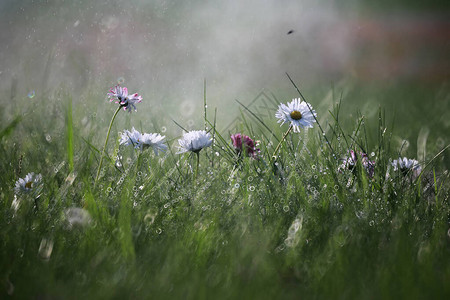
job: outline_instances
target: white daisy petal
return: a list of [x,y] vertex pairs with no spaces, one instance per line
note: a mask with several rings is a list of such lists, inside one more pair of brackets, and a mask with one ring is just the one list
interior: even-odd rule
[[392,161],[392,165],[394,169],[394,171],[399,171],[405,174],[409,172],[410,171],[412,171],[413,176],[416,177],[421,173],[422,169],[422,168],[418,161],[414,159],[408,159],[407,157],[399,158],[400,159]]
[[24,194],[29,193],[32,191],[37,191],[40,186],[42,182],[42,176],[41,174],[37,174],[37,175],[32,172],[26,175],[25,178],[20,178],[16,181],[14,190],[16,194]]
[[280,104],[276,113],[275,116],[278,120],[277,122],[282,124],[286,123],[290,123],[293,128],[294,132],[300,132],[300,128],[312,128],[314,122],[316,122],[315,118],[316,114],[311,105],[303,101],[299,98],[297,98],[286,104]]

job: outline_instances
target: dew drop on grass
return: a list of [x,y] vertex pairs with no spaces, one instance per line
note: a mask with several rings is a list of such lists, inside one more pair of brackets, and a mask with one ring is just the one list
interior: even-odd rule
[[35,97],[35,91],[33,90],[31,91],[27,94],[27,96],[30,100],[31,99]]
[[21,248],[19,248],[17,252],[18,252],[19,257],[21,257],[21,259],[24,255],[24,250]]
[[287,206],[283,206],[283,210],[284,212],[288,212],[290,210],[289,206],[285,205]]
[[166,132],[167,128],[164,126],[161,127],[161,131],[162,133]]
[[52,253],[53,247],[53,240],[44,238],[41,241],[38,252],[39,257],[44,260],[48,261],[49,260]]
[[254,191],[255,189],[255,187],[254,186],[250,186],[248,190],[250,191]]
[[50,134],[46,134],[45,137],[46,141],[50,143],[52,140],[52,138]]
[[372,220],[369,222],[369,226],[374,226],[375,223],[374,220]]
[[161,228],[157,228],[156,231],[157,234],[161,234],[162,233],[162,229]]
[[77,176],[77,173],[75,172],[71,172],[67,177],[65,181],[68,185],[72,185]]

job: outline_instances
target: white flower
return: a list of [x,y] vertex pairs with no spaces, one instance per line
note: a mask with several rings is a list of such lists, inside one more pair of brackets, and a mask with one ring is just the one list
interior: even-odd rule
[[312,128],[314,122],[316,122],[315,118],[316,114],[311,105],[303,100],[302,102],[300,98],[297,98],[286,104],[280,104],[276,113],[275,116],[279,120],[276,122],[283,124],[289,121],[293,127],[294,132],[300,132],[300,128]]
[[168,147],[164,143],[165,136],[161,136],[160,134],[154,133],[144,133],[141,137],[141,143],[142,147],[151,147],[154,151],[155,155],[158,155],[158,150],[162,152],[166,151]]
[[142,101],[142,97],[136,93],[129,95],[126,87],[122,87],[118,85],[113,88],[111,88],[107,95],[110,99],[110,101],[116,100],[115,103],[119,103],[124,109],[125,110],[131,112],[131,106],[135,111],[137,110],[135,104],[135,103],[139,103]]
[[209,147],[212,143],[211,135],[202,129],[197,131],[192,131],[184,133],[182,138],[178,140],[179,144],[179,151],[176,153],[179,154],[184,153],[189,151],[197,153],[202,149],[206,147]]
[[154,133],[146,133],[142,134],[133,127],[131,131],[125,130],[124,131],[121,136],[120,141],[119,140],[120,145],[132,145],[136,148],[140,148],[142,150],[149,147],[153,148],[155,155],[158,155],[158,150],[163,152],[168,149],[164,142],[165,136],[161,136],[160,134]]
[[133,127],[131,131],[127,130],[123,130],[125,131],[121,134],[121,137],[119,143],[120,145],[124,145],[129,146],[127,145],[132,145],[136,148],[138,148],[140,144],[140,140],[142,139],[142,134]]
[[28,193],[39,188],[42,180],[42,175],[40,174],[36,175],[32,172],[26,175],[25,178],[17,180],[15,184],[15,193],[18,194],[23,194]]
[[401,158],[399,156],[399,159],[392,162],[392,166],[394,167],[394,171],[400,171],[405,174],[409,171],[411,170],[412,171],[414,176],[418,176],[421,173],[422,169],[418,161],[414,159],[409,159],[405,157]]

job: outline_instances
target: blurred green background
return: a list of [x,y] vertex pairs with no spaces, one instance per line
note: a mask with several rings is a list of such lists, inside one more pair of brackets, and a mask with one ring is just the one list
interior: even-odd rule
[[211,113],[216,106],[219,128],[229,123],[240,111],[235,99],[248,104],[262,92],[274,95],[279,103],[298,96],[284,73],[289,73],[324,119],[328,120],[327,112],[342,95],[346,122],[351,123],[358,110],[372,117],[380,105],[386,109],[388,118],[397,124],[399,139],[410,139],[413,148],[419,131],[423,128],[440,139],[439,145],[450,142],[445,134],[450,126],[449,95],[450,11],[448,1],[227,1],[184,1],[180,3],[160,0],[104,1],[30,1],[2,0],[0,4],[0,84],[3,121],[10,119],[31,101],[41,101],[54,90],[63,89],[71,94],[76,105],[92,106],[105,105],[107,88],[119,82],[144,96],[144,101],[136,118],[145,125],[152,122],[150,116],[158,114],[163,125],[177,127],[170,121],[175,118],[186,127],[196,127],[202,123],[203,83],[206,79],[208,105]]

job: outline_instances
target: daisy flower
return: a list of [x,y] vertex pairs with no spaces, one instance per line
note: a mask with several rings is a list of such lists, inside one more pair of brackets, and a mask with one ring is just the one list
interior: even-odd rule
[[111,88],[107,95],[109,97],[110,101],[110,102],[115,100],[115,103],[119,103],[119,105],[123,107],[126,112],[128,110],[130,113],[132,107],[135,112],[137,110],[135,104],[135,103],[139,103],[142,101],[142,97],[136,93],[129,95],[126,87],[122,87],[118,85],[113,88]]
[[32,191],[37,189],[40,185],[42,181],[42,175],[40,174],[35,175],[33,172],[26,174],[25,178],[21,178],[15,182],[15,193],[18,194],[26,194]]
[[256,149],[254,141],[249,137],[248,136],[239,133],[231,135],[231,137],[232,143],[235,149],[236,153],[240,156],[243,152],[248,156],[250,156],[255,158],[257,156],[257,152],[259,152],[259,149]]
[[405,157],[401,158],[399,156],[399,159],[392,162],[392,165],[394,169],[394,171],[401,171],[405,176],[411,169],[413,173],[413,177],[418,177],[422,170],[422,168],[417,160],[413,159],[409,159]]
[[160,134],[154,133],[144,133],[141,137],[141,147],[151,147],[154,151],[155,155],[158,155],[158,151],[165,152],[168,148],[164,141],[165,137],[166,136],[161,136]]
[[136,148],[138,148],[142,137],[141,133],[138,131],[133,127],[131,131],[125,129],[121,135],[119,142],[120,145],[126,145],[124,146],[132,145]]
[[179,146],[179,151],[176,153],[179,154],[191,151],[192,152],[197,153],[204,148],[211,146],[212,142],[211,135],[202,129],[197,131],[191,131],[183,133],[183,137],[178,140]]
[[151,147],[154,151],[157,156],[159,151],[163,152],[168,149],[164,142],[165,136],[161,136],[160,134],[154,133],[144,133],[142,134],[133,127],[131,131],[125,130],[122,134],[119,143],[121,145],[132,145],[136,148],[140,148],[142,152],[146,148]]
[[300,128],[312,128],[315,121],[316,114],[311,105],[305,101],[301,101],[301,98],[297,98],[286,104],[280,104],[276,113],[275,116],[279,120],[276,122],[283,124],[289,121],[293,128],[294,132],[300,132]]

